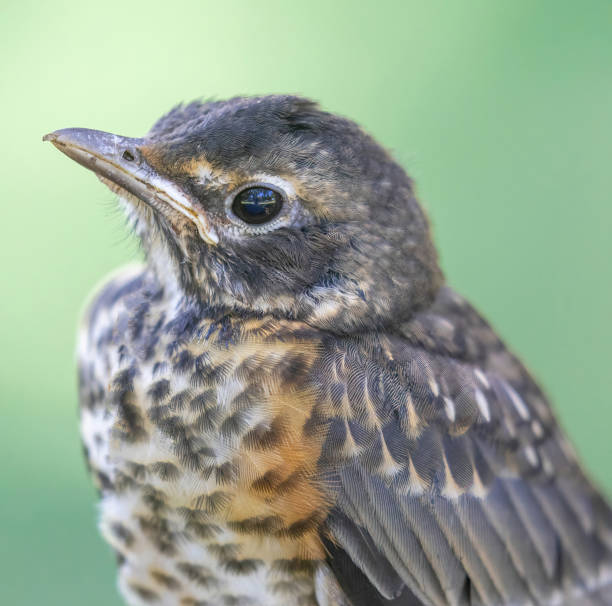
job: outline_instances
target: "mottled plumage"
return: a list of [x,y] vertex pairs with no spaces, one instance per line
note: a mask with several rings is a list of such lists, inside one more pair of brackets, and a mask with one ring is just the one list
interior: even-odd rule
[[[101,492],[101,531],[117,553],[121,591],[130,604],[294,606],[405,606],[416,604],[612,604],[612,511],[585,477],[541,390],[476,311],[444,283],[425,216],[415,198],[411,181],[389,155],[352,122],[324,112],[304,98],[277,96],[181,105],[159,121],[144,139],[129,139],[75,128],[47,136],[63,152],[92,170],[118,194],[145,249],[146,265],[121,271],[97,293],[86,314],[79,340],[81,427],[86,457]],[[246,208],[255,217],[251,225],[235,211],[237,194],[251,189]],[[258,201],[275,207],[267,222]]]

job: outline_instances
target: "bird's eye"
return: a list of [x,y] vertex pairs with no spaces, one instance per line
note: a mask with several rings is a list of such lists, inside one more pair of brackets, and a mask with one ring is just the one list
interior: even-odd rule
[[248,224],[260,224],[268,222],[278,215],[283,205],[283,198],[280,193],[267,187],[259,186],[246,188],[236,195],[232,204],[232,209],[235,215]]

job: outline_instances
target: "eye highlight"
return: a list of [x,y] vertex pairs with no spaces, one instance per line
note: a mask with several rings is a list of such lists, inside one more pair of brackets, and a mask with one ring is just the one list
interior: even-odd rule
[[277,216],[283,205],[283,196],[275,190],[264,186],[254,186],[243,190],[237,194],[232,203],[232,211],[240,219],[249,224],[262,224],[270,221]]

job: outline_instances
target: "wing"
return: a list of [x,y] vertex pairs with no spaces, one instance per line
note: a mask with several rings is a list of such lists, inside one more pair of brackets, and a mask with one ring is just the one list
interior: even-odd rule
[[354,606],[426,604],[612,604],[612,511],[581,472],[574,453],[555,422],[548,403],[522,365],[509,352],[476,312],[449,289],[443,289],[433,307],[401,328],[400,334],[328,341],[318,372],[319,397],[330,423],[319,467],[334,504],[323,531],[328,549],[328,564]]

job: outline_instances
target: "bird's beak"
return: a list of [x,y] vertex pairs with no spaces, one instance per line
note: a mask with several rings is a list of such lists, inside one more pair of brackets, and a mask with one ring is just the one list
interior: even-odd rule
[[44,136],[42,141],[48,141],[69,157],[93,172],[116,193],[128,192],[154,208],[160,209],[164,204],[179,212],[195,224],[202,239],[213,246],[218,243],[218,237],[203,211],[196,208],[185,193],[169,180],[163,177],[148,164],[141,153],[144,139],[124,137],[100,131],[80,128],[71,128],[56,131]]

